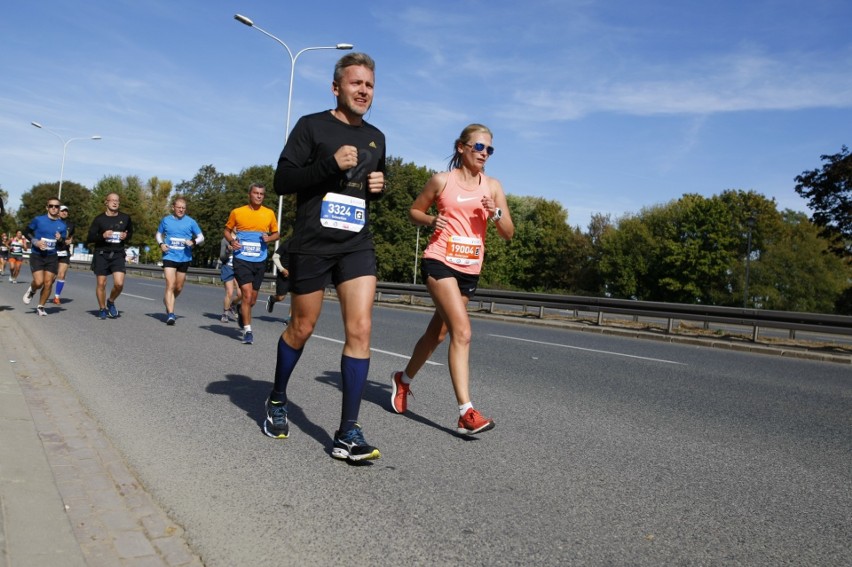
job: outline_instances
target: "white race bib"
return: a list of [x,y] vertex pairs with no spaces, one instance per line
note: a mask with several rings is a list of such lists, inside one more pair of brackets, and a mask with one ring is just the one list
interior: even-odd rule
[[451,236],[447,242],[447,248],[445,257],[448,263],[465,266],[475,265],[481,263],[482,249],[482,243],[481,239],[474,237]]
[[168,245],[170,250],[174,250],[179,251],[184,249],[186,245],[185,239],[181,238],[169,238],[169,243]]
[[240,256],[243,257],[261,257],[261,242],[242,242]]
[[320,218],[322,226],[354,232],[359,232],[364,228],[366,220],[366,203],[364,199],[333,193],[328,193],[324,196]]

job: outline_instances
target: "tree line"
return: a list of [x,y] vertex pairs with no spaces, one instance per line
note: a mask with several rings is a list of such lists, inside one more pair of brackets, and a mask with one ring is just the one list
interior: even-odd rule
[[[586,231],[568,224],[568,212],[559,202],[531,196],[507,196],[517,230],[510,243],[499,238],[491,226],[480,287],[683,303],[748,307],[766,309],[852,314],[852,246],[852,159],[845,145],[839,154],[822,156],[824,167],[798,175],[796,189],[816,212],[812,220],[802,213],[778,209],[775,201],[753,191],[730,189],[711,197],[687,193],[678,199],[614,219],[607,215],[594,215]],[[222,174],[212,165],[204,165],[193,178],[176,184],[156,178],[106,176],[90,190],[74,182],[64,182],[62,199],[78,229],[78,240],[84,240],[92,219],[104,210],[104,197],[113,191],[122,197],[121,209],[132,217],[136,232],[128,244],[149,250],[147,261],[156,263],[161,256],[153,238],[160,219],[170,213],[169,204],[176,194],[186,197],[189,215],[197,220],[207,240],[194,251],[194,265],[208,267],[216,265],[222,231],[230,210],[246,203],[248,186],[256,182],[268,187],[265,205],[277,211],[279,197],[272,192],[273,166],[253,166],[235,174]],[[407,220],[410,205],[434,171],[390,156],[387,161],[385,197],[371,206],[380,281],[422,283],[414,268],[430,235],[430,229],[414,226]],[[23,195],[20,209],[2,220],[4,231],[14,231],[44,212],[44,204],[57,193],[58,183],[41,183]],[[290,236],[294,220],[295,196],[283,198],[282,239]]]

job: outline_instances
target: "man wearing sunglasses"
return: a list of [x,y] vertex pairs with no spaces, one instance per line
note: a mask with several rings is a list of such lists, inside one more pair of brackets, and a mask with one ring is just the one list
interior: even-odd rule
[[46,214],[39,216],[32,220],[26,228],[24,234],[31,242],[30,266],[32,273],[32,280],[23,297],[23,302],[28,305],[40,289],[40,298],[36,311],[39,316],[46,316],[46,312],[44,307],[48,300],[53,283],[58,270],[57,242],[67,238],[67,227],[65,223],[59,216],[59,208],[61,204],[57,199],[53,198],[48,200]]

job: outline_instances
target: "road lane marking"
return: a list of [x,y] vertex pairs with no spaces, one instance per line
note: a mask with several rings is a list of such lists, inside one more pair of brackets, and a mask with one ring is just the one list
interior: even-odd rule
[[[373,352],[384,354],[401,358],[408,359],[410,358],[410,355],[405,355],[388,351],[372,348],[370,350]],[[324,340],[340,344],[345,344],[344,341],[327,337],[316,335],[311,336]],[[430,365],[443,366],[443,364],[431,361],[426,361],[426,364]]]
[[155,301],[155,299],[136,295],[131,294],[127,293],[123,293],[122,296],[130,297],[151,301]]
[[488,336],[543,345],[548,346],[552,346],[590,352],[624,357],[669,364],[682,365],[687,365],[686,363],[678,362],[669,360],[645,357],[610,351],[599,350],[554,343],[533,340],[496,334],[492,334]]

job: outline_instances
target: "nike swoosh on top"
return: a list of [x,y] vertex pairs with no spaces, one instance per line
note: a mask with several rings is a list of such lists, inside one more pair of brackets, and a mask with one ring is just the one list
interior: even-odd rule
[[460,195],[457,196],[457,201],[460,202],[464,202],[477,199],[477,197],[463,197]]

